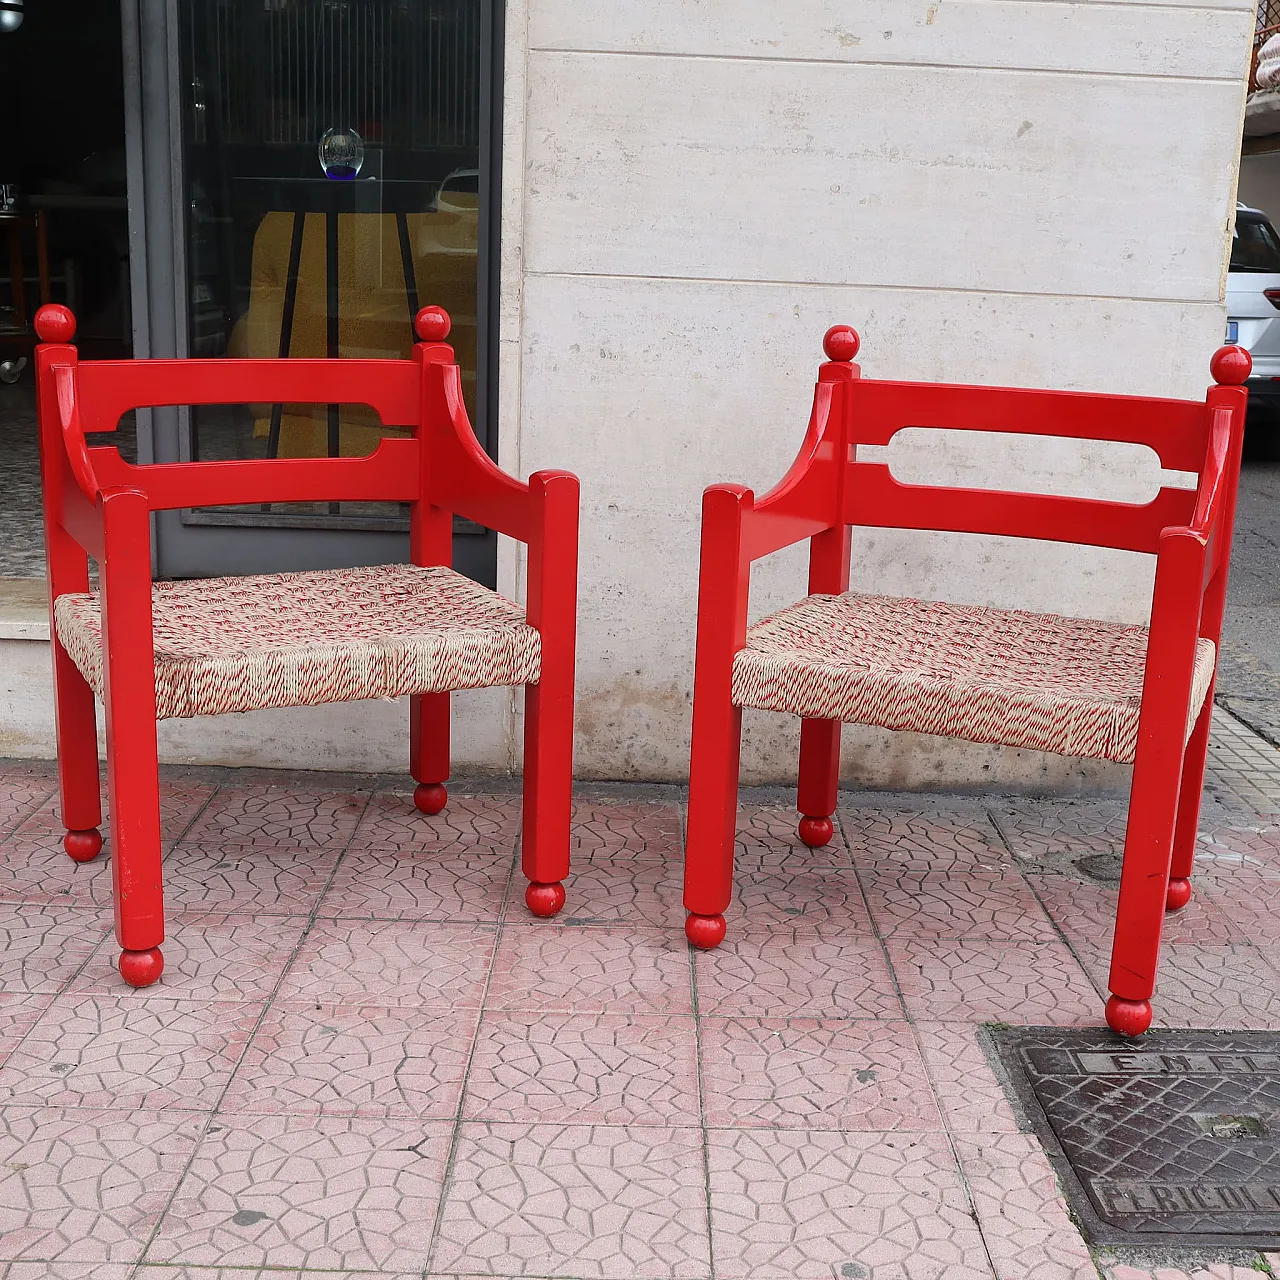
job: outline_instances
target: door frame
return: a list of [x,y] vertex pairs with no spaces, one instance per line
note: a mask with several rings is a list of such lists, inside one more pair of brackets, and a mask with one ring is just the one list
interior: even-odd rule
[[[134,352],[138,358],[184,358],[188,355],[187,220],[184,204],[180,29],[177,0],[121,0],[131,296]],[[311,528],[272,528],[188,522],[181,510],[153,514],[153,573],[164,578],[347,567],[408,560],[408,532]],[[476,435],[491,457],[497,458],[503,78],[505,0],[475,0],[481,7],[480,128],[479,153],[481,218],[478,251]],[[137,458],[142,464],[188,460],[190,435],[184,408],[160,407],[137,411]],[[460,571],[492,587],[496,576],[496,538],[493,532],[455,518],[454,565]]]

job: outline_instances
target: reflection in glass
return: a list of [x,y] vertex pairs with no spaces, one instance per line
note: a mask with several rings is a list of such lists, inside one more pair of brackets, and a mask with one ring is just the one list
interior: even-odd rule
[[[439,304],[449,311],[469,411],[475,404],[479,234],[480,0],[182,0],[184,82],[189,88],[184,164],[187,189],[188,348],[191,354],[245,357],[406,357],[412,346],[412,316],[421,305]],[[189,449],[196,457],[366,455],[383,435],[401,434],[360,406],[256,405],[192,410]],[[346,504],[341,517],[358,514]]]

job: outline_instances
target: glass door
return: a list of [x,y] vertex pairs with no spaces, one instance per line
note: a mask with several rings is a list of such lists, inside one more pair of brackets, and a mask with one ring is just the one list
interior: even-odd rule
[[[126,0],[126,61],[135,63],[136,102],[130,158],[134,249],[144,269],[134,274],[135,338],[139,354],[220,357],[405,357],[412,346],[412,318],[420,306],[438,303],[450,312],[468,410],[483,443],[494,452],[501,0]],[[340,503],[207,508],[160,514],[157,521],[157,572],[163,576],[193,576],[394,561],[407,556],[407,509],[394,504]],[[139,421],[140,457],[158,460],[366,455],[393,433],[362,405],[234,404],[149,412]],[[455,538],[455,565],[482,580],[493,581],[494,539],[485,530],[459,523]]]

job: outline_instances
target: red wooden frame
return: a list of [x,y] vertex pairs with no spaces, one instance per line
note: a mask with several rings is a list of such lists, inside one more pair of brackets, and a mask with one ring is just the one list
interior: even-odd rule
[[[151,600],[151,519],[152,511],[218,504],[385,499],[411,504],[410,558],[416,565],[451,565],[454,514],[528,544],[527,622],[541,633],[541,673],[525,692],[525,762],[522,857],[527,903],[536,915],[553,916],[564,904],[569,855],[576,618],[578,479],[566,471],[540,471],[523,484],[496,467],[469,427],[444,310],[424,307],[415,320],[418,342],[409,360],[146,360],[79,362],[74,346],[75,317],[63,306],[45,306],[37,315],[36,373],[50,609],[60,595],[89,591],[89,556],[99,563],[115,916],[122,975],[135,986],[154,982],[162,970],[163,917]],[[229,403],[365,403],[389,426],[414,427],[413,437],[384,439],[368,457],[131,465],[112,447],[87,447],[85,433],[115,431],[123,413],[142,406]],[[102,842],[94,694],[52,631],[61,802],[67,853],[80,862],[96,857]],[[449,771],[449,694],[434,693],[411,698],[410,765],[417,807],[430,815],[444,809]]]
[[[751,563],[806,538],[810,541],[809,593],[848,591],[852,525],[974,532],[1126,549],[1156,556],[1155,587],[1107,1009],[1108,1023],[1119,1032],[1139,1034],[1149,1026],[1163,913],[1188,902],[1213,697],[1212,690],[1185,746],[1197,638],[1220,639],[1245,416],[1250,358],[1242,348],[1222,348],[1210,364],[1216,383],[1203,402],[1018,389],[871,381],[853,363],[860,340],[846,325],[828,331],[809,426],[799,454],[785,478],[763,498],[739,485],[712,485],[704,495],[685,883],[686,934],[696,947],[715,947],[726,933],[723,913],[731,900],[741,714],[730,698],[734,655],[745,646]],[[886,445],[899,429],[922,426],[1128,442],[1150,446],[1167,469],[1200,474],[1196,490],[1164,487],[1146,504],[899,483],[884,463],[858,460],[857,445]],[[800,839],[813,847],[831,840],[836,806],[841,724],[808,718],[802,722],[798,793]]]

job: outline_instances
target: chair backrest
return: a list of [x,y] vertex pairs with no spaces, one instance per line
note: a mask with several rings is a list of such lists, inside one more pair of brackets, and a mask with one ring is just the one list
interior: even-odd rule
[[[70,342],[75,322],[67,308],[50,306],[38,313],[37,377],[46,506],[58,518],[64,495],[60,472],[91,502],[104,490],[123,487],[143,493],[151,510],[246,503],[357,500],[419,502],[426,475],[424,369],[435,364],[458,381],[451,348],[444,344],[450,318],[439,308],[424,308],[414,322],[420,341],[410,360],[201,359],[80,362]],[[367,404],[387,427],[414,428],[413,438],[386,438],[366,457],[245,460],[136,466],[125,462],[115,447],[87,447],[84,434],[115,431],[123,414],[142,407],[250,403]]]
[[[857,335],[830,343],[831,364],[824,366],[820,379],[843,384],[843,407],[833,404],[826,430],[839,436],[837,457],[850,459],[836,492],[841,516],[846,524],[1015,536],[1155,553],[1163,529],[1189,524],[1196,509],[1198,490],[1162,484],[1152,501],[1142,503],[1010,491],[1003,488],[966,488],[902,482],[894,477],[887,463],[858,458],[858,445],[886,446],[905,428],[929,428],[1116,442],[1146,446],[1156,453],[1164,470],[1204,475],[1213,467],[1214,401],[1227,391],[1225,403],[1236,404],[1235,387],[1210,391],[1207,402],[1086,393],[885,381],[863,378],[851,360],[857,348]],[[1218,423],[1219,432],[1243,431],[1243,399]],[[1215,362],[1215,375],[1228,384],[1244,380],[1238,369]],[[1230,466],[1229,448],[1222,464]]]

